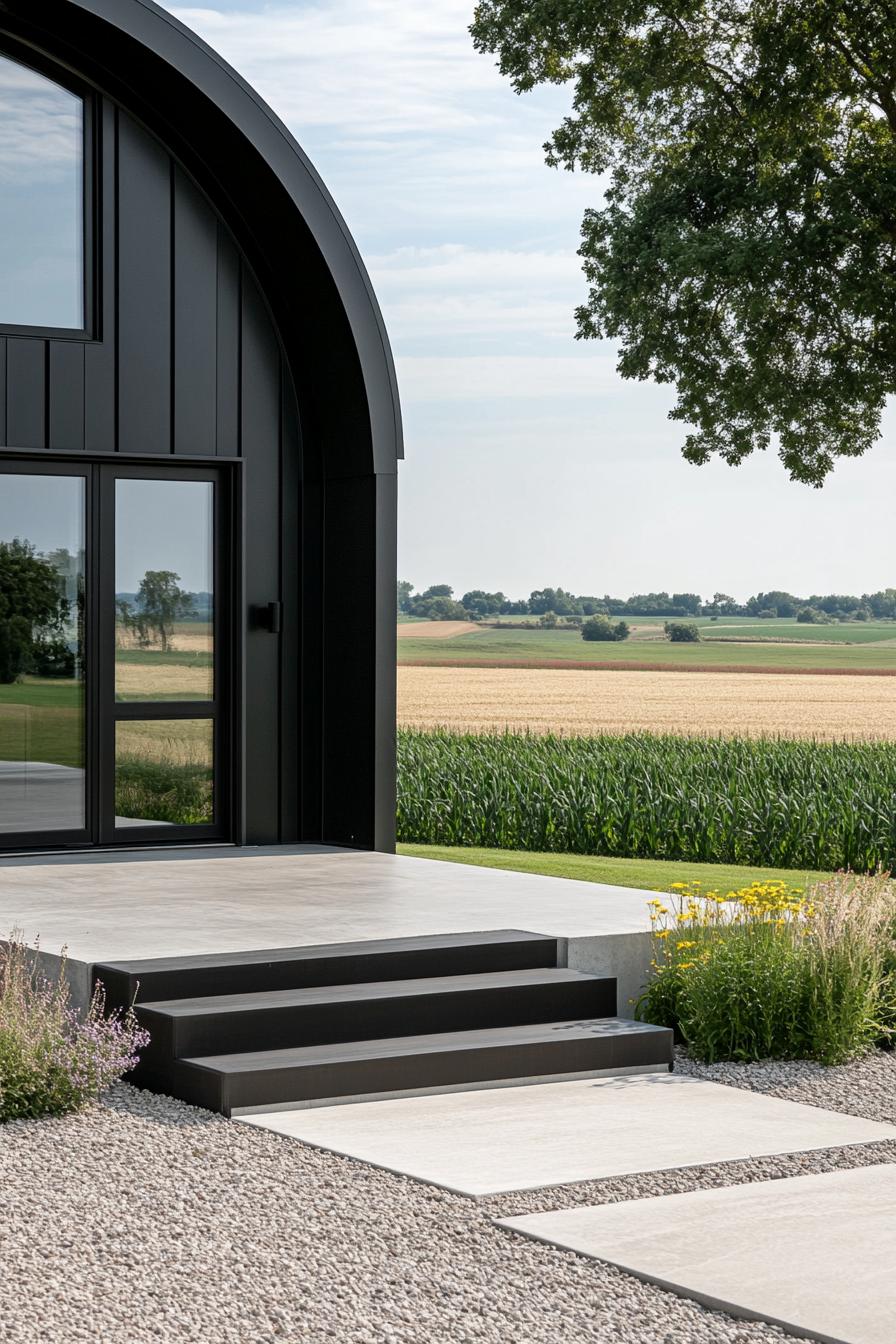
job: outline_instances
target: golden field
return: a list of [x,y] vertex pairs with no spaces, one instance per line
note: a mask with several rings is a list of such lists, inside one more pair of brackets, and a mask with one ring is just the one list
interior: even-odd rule
[[786,736],[799,738],[871,740],[896,740],[896,677],[880,676],[651,671],[464,668],[404,666],[398,668],[398,721],[401,726],[423,728],[443,726],[462,731],[525,730],[582,735],[644,731],[690,735]]
[[210,666],[201,664],[195,665],[166,663],[162,659],[155,663],[151,653],[147,653],[145,662],[135,663],[117,663],[116,668],[116,692],[127,699],[149,699],[173,696],[202,700],[211,698],[213,690],[213,672]]

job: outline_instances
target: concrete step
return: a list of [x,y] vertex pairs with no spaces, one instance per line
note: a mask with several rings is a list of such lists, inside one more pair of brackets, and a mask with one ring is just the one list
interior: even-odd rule
[[162,1060],[190,1056],[286,1048],[300,1043],[304,1047],[343,1042],[506,1027],[579,1017],[608,1017],[616,1012],[616,981],[576,971],[550,967],[537,969],[451,975],[238,994],[196,997],[138,1004],[135,1013],[152,1038],[134,1080],[139,1082],[141,1072],[158,1069]]
[[557,939],[519,930],[502,930],[347,943],[105,963],[94,966],[94,978],[104,985],[108,1008],[127,1007],[136,1000],[146,1003],[180,999],[446,975],[517,970],[557,966],[558,956]]
[[160,1089],[193,1104],[228,1115],[242,1109],[358,1097],[506,1081],[671,1066],[673,1058],[672,1031],[611,1016],[431,1034],[184,1058],[174,1061]]

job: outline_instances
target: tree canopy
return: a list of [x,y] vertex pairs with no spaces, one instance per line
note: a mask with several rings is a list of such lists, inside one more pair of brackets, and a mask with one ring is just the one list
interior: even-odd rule
[[621,375],[675,385],[677,400],[671,418],[685,423],[683,456],[699,465],[716,455],[733,465],[774,442],[792,479],[821,486],[838,458],[860,456],[878,439],[884,398],[896,388],[896,14],[883,0],[504,0],[480,0],[471,32],[478,49],[498,55],[501,69],[520,93],[543,83],[572,84],[573,109],[545,147],[549,163],[605,177],[604,205],[586,212],[581,250],[590,292],[577,312],[578,336],[612,338],[619,344]]
[[44,675],[73,675],[73,658],[64,641],[65,623],[70,615],[70,604],[65,595],[64,584],[50,561],[27,540],[0,541],[0,684],[9,684],[17,680],[23,673],[37,671]]

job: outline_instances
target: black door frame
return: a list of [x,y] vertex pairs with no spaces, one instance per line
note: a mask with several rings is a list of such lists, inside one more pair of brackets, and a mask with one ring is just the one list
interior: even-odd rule
[[[167,464],[99,456],[87,459],[36,457],[18,451],[0,458],[0,474],[80,477],[84,482],[85,523],[84,710],[85,825],[83,829],[0,833],[0,853],[55,849],[156,847],[192,843],[226,842],[237,838],[239,797],[237,769],[239,738],[234,716],[239,655],[234,602],[238,592],[239,556],[237,463]],[[207,700],[159,701],[115,701],[115,484],[118,479],[206,481],[214,483],[214,608],[213,699]],[[115,826],[115,728],[119,721],[209,719],[213,724],[213,824],[181,825],[156,823],[145,826]]]

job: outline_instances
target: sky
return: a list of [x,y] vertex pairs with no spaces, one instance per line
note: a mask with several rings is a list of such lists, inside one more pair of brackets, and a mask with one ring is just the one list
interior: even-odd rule
[[472,0],[316,0],[217,0],[204,6],[166,5],[233,63],[284,119],[320,172],[354,235],[375,284],[395,353],[405,421],[407,459],[400,470],[400,574],[421,589],[436,582],[521,595],[546,584],[597,594],[656,590],[730,593],[738,597],[773,587],[799,592],[868,591],[896,583],[891,521],[896,475],[896,416],[888,416],[883,439],[864,459],[842,464],[822,491],[790,482],[774,454],[757,455],[741,468],[689,466],[679,455],[683,428],[668,421],[671,390],[618,378],[612,344],[575,341],[573,310],[586,293],[576,252],[583,210],[602,200],[599,179],[546,168],[541,146],[569,108],[569,90],[552,88],[517,97],[489,58],[475,53],[468,32]]
[[83,280],[82,199],[83,128],[81,100],[41,75],[0,56],[0,312],[5,323],[79,328],[84,326]]

